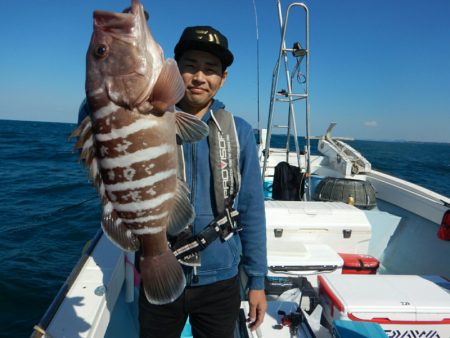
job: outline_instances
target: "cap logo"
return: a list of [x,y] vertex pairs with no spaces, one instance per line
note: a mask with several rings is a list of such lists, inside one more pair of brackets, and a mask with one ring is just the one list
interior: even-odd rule
[[220,40],[217,34],[213,33],[208,32],[210,31],[204,30],[196,30],[195,32],[199,35],[196,37],[200,40],[207,40],[216,44],[219,44],[220,46]]

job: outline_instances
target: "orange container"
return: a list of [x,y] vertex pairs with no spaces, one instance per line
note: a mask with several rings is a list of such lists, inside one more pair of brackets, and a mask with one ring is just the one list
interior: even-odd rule
[[339,253],[344,262],[342,270],[342,274],[376,274],[377,270],[379,266],[379,262],[376,258],[367,255],[357,254]]

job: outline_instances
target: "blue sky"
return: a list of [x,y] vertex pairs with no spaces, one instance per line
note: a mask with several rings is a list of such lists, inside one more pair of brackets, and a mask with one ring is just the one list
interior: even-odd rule
[[[409,1],[405,0],[314,0],[305,2],[310,10],[310,89],[311,135],[322,135],[331,121],[339,123],[333,134],[361,139],[431,141],[450,142],[450,19],[450,0]],[[129,0],[93,0],[85,1],[65,0],[5,1],[0,28],[2,33],[2,46],[0,50],[0,119],[75,122],[79,104],[84,96],[85,56],[92,30],[92,12],[96,9],[119,11],[128,6]],[[192,25],[213,25],[228,37],[236,60],[229,70],[228,80],[218,97],[232,112],[245,118],[256,128],[257,122],[256,39],[253,0],[142,0],[150,15],[149,26],[168,57],[173,57],[173,48],[184,27]],[[273,66],[278,56],[280,34],[275,0],[256,0],[259,25],[260,70],[260,126],[266,125]],[[288,46],[298,40],[303,43],[304,14],[298,9],[289,17]],[[296,106],[299,134],[304,135],[304,103]],[[284,112],[286,107],[280,105],[277,111]],[[289,2],[282,1],[284,11]],[[284,118],[276,121],[286,123]]]

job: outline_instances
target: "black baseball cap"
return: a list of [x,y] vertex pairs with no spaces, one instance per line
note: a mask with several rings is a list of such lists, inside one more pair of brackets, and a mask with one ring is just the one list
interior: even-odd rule
[[222,33],[210,26],[195,26],[191,27],[187,27],[183,32],[174,50],[175,56],[175,60],[178,61],[185,52],[189,50],[198,50],[208,52],[218,57],[221,61],[223,69],[225,69],[231,65],[234,59],[233,55],[228,48],[228,40]]

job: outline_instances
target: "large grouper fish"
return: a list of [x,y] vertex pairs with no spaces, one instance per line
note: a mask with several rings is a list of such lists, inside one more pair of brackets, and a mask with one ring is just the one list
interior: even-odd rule
[[148,27],[143,6],[137,1],[133,1],[128,13],[94,11],[94,29],[87,54],[86,75],[86,96],[90,115],[85,118],[71,136],[78,137],[76,147],[81,149],[80,157],[90,168],[90,174],[102,200],[102,229],[111,241],[124,250],[141,252],[139,265],[145,294],[151,304],[164,304],[173,301],[181,294],[185,286],[185,279],[181,266],[168,246],[167,233],[172,235],[178,233],[192,221],[195,215],[189,200],[189,191],[185,183],[177,177],[177,143],[198,141],[208,134],[208,126],[195,117],[187,113],[175,111],[175,105],[184,95],[185,88],[175,60],[165,59],[161,48],[152,36]]

